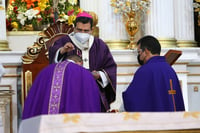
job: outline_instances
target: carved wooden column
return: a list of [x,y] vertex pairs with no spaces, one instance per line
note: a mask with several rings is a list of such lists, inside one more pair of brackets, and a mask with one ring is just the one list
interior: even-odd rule
[[6,13],[5,4],[5,0],[0,0],[0,18],[1,16],[0,23],[0,51],[6,51],[10,50],[8,46],[8,43],[6,33]]

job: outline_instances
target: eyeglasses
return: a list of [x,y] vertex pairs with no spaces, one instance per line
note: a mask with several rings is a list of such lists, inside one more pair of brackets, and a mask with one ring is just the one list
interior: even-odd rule
[[87,33],[91,31],[90,29],[82,29],[76,28],[74,29],[78,32],[82,32]]

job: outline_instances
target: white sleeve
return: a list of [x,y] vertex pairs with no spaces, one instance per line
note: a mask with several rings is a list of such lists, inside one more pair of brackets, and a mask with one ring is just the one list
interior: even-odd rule
[[102,71],[98,71],[102,80],[102,82],[101,82],[97,80],[97,82],[102,86],[100,87],[105,88],[108,84],[108,80],[105,75]]
[[54,60],[55,63],[57,63],[61,62],[63,58],[62,57],[59,61],[58,58],[58,56],[61,48],[59,48],[56,52]]

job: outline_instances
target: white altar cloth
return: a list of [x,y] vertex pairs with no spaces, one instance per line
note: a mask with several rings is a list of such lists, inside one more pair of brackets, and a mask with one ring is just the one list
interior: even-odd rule
[[79,113],[67,114],[49,115],[45,115],[39,116],[24,120],[20,123],[19,133],[51,133],[86,132],[111,132],[132,131],[147,131],[166,130],[175,130],[200,129],[200,112],[172,112],[150,113],[147,112],[143,113],[136,112],[134,113],[121,112],[119,113]]

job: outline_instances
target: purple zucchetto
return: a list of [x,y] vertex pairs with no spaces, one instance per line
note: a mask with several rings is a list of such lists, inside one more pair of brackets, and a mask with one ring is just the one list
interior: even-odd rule
[[92,20],[92,16],[88,13],[84,11],[80,13],[75,17],[79,18],[77,17],[84,17],[91,18]]

